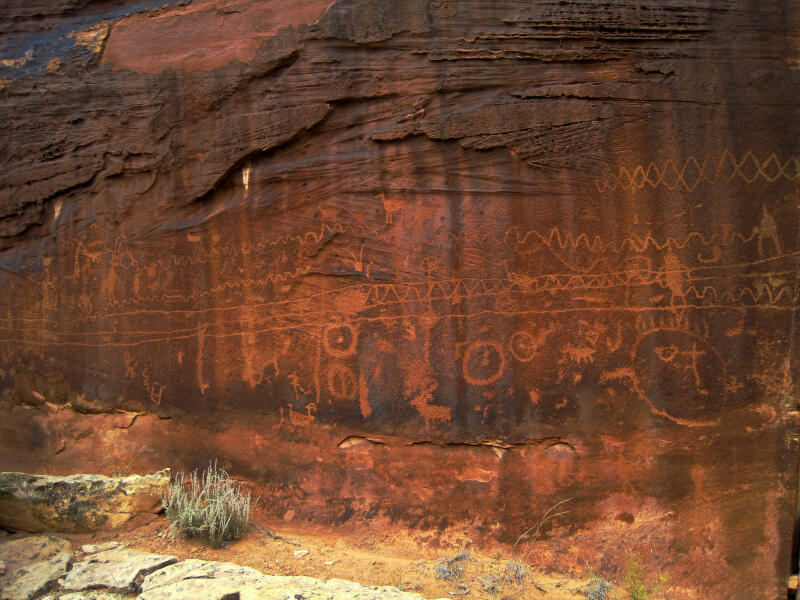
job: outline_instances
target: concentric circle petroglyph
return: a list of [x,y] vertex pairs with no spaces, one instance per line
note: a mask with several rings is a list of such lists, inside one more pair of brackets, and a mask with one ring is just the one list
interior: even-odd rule
[[323,345],[326,351],[329,355],[341,358],[345,358],[351,356],[355,353],[357,345],[358,329],[348,324],[336,324],[327,326],[323,331]]
[[517,331],[511,336],[509,344],[509,349],[513,357],[520,362],[528,362],[534,358],[537,349],[537,345],[532,335],[525,331]]
[[463,360],[463,374],[466,381],[473,385],[487,385],[499,379],[504,372],[506,359],[502,345],[495,341],[476,341],[469,345],[465,352]]

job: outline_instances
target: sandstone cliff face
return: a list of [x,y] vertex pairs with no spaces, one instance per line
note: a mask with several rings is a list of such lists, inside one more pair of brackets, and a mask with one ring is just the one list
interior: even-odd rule
[[257,480],[275,515],[328,523],[385,517],[411,527],[471,526],[477,539],[511,542],[552,504],[571,497],[571,512],[527,556],[540,567],[618,569],[632,551],[669,572],[686,597],[712,593],[725,598],[778,597],[789,569],[797,475],[797,321],[800,196],[799,7],[791,0],[575,1],[381,0],[9,2],[0,11],[2,138],[0,142],[0,469],[51,472],[197,466],[220,456],[234,473]]

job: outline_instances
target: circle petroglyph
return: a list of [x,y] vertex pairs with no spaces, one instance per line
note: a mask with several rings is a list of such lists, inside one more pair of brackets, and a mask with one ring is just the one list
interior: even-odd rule
[[503,374],[505,367],[505,355],[502,347],[497,341],[477,341],[469,345],[466,350],[463,361],[463,374],[466,381],[473,385],[487,385],[499,379]]
[[521,362],[528,362],[534,358],[537,348],[537,346],[533,336],[525,331],[517,331],[510,337],[509,348],[512,355],[515,359]]
[[637,343],[634,350],[634,367],[639,391],[654,412],[680,422],[701,424],[705,422],[714,421],[726,407],[726,369],[724,361],[714,347],[693,333],[679,330],[657,330],[644,335]]
[[323,345],[326,351],[329,355],[341,358],[352,356],[356,350],[358,334],[357,329],[348,324],[328,325],[323,332]]
[[356,378],[351,369],[344,364],[336,363],[329,367],[327,376],[329,393],[336,398],[350,400],[355,398],[357,390]]

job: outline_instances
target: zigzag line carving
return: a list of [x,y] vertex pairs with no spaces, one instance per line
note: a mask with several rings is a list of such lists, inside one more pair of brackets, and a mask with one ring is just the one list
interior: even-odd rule
[[670,190],[682,189],[691,192],[703,181],[713,184],[719,181],[731,181],[738,176],[750,184],[761,178],[771,183],[781,178],[792,181],[800,179],[800,160],[794,155],[783,163],[774,152],[761,161],[751,151],[747,151],[741,159],[737,159],[727,148],[717,161],[708,156],[701,163],[692,155],[680,167],[670,158],[661,166],[651,162],[647,165],[639,165],[632,169],[621,167],[618,172],[603,179],[594,180],[596,187],[601,193],[620,189],[637,191],[647,186],[653,188],[663,186]]

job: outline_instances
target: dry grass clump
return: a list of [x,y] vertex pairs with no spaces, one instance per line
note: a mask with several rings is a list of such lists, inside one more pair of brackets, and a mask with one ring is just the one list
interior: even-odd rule
[[462,551],[452,557],[440,559],[435,566],[434,571],[436,577],[443,580],[452,581],[458,580],[463,575],[463,566],[462,561],[469,559],[469,552]]
[[609,597],[613,586],[610,582],[597,575],[592,575],[591,578],[582,590],[587,600],[607,600]]
[[484,592],[491,594],[495,594],[499,592],[502,586],[501,580],[496,576],[492,574],[485,574],[484,576],[479,578],[478,580],[481,584]]
[[568,514],[568,511],[555,512],[558,507],[573,499],[569,498],[552,505],[541,518],[539,518],[535,524],[520,535],[515,542],[512,548],[512,552],[515,552],[518,545],[526,536],[529,536],[528,544],[535,542],[541,535],[543,526],[550,520],[563,515]]
[[506,565],[504,572],[505,577],[510,583],[514,583],[518,585],[522,584],[529,574],[528,568],[521,562],[517,560],[509,560]]
[[242,491],[241,486],[232,480],[224,469],[218,469],[216,461],[199,476],[196,470],[188,478],[182,473],[178,474],[168,487],[162,499],[167,518],[171,524],[171,531],[173,535],[177,534],[204,539],[213,547],[218,548],[224,546],[227,542],[240,538],[248,528],[250,521],[250,493]]

